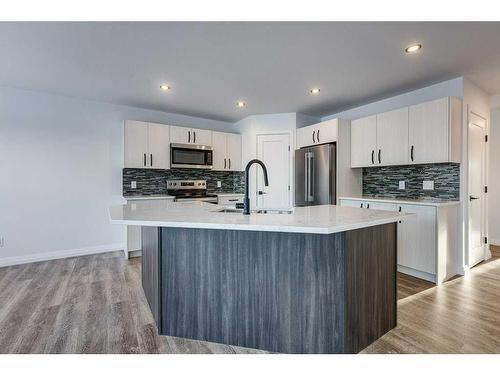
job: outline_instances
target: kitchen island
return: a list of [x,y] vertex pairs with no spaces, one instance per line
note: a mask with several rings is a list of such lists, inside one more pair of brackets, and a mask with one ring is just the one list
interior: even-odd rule
[[288,353],[356,353],[396,326],[396,286],[397,222],[402,216],[397,213],[329,205],[293,208],[293,212],[243,215],[238,213],[219,212],[223,207],[202,202],[174,202],[158,207],[136,203],[110,208],[111,223],[142,226],[142,284],[160,334]]

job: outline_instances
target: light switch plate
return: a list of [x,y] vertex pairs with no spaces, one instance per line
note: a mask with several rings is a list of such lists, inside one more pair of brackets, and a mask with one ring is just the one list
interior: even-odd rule
[[424,180],[423,183],[423,190],[434,190],[434,181],[432,180]]
[[220,188],[221,188],[221,181],[217,181],[217,187]]
[[132,189],[136,189],[137,186],[136,181],[132,181],[131,183],[131,187]]
[[398,189],[401,190],[405,190],[405,181],[399,181],[399,185]]

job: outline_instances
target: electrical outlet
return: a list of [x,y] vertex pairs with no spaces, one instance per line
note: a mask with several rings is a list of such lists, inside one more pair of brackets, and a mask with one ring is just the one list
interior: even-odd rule
[[399,181],[399,185],[398,189],[401,190],[405,190],[405,181]]
[[137,187],[136,181],[132,181],[131,183],[131,187],[132,189],[136,189]]
[[221,188],[221,181],[217,181],[217,187],[220,188]]
[[1,236],[0,239],[0,247],[4,247],[5,245],[5,240],[3,236]]
[[434,181],[432,180],[424,180],[423,183],[423,190],[434,190]]

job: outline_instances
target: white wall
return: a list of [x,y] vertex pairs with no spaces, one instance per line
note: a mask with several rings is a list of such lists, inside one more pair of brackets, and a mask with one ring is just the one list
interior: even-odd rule
[[400,108],[406,106],[417,104],[448,96],[454,96],[460,98],[463,96],[463,78],[459,77],[454,79],[442,82],[436,84],[388,98],[367,104],[355,107],[323,117],[322,121],[334,118],[339,118],[349,120],[355,119]]
[[5,246],[0,248],[0,266],[37,260],[123,248],[125,240],[124,227],[110,225],[107,210],[110,205],[122,203],[123,120],[131,119],[236,132],[233,124],[173,114],[83,100],[37,92],[0,87],[0,235],[5,237]]
[[[297,124],[297,118],[296,113],[285,113],[281,114],[275,114],[250,116],[236,123],[235,126],[239,131],[242,136],[242,154],[243,168],[250,159],[257,158],[257,135],[262,134],[282,134],[286,133],[290,135],[292,151],[295,149],[295,135]],[[254,165],[249,186],[249,194],[251,198],[251,203],[254,207],[256,203],[256,185],[252,182],[256,182],[255,174],[257,170]],[[293,191],[294,171],[294,152],[291,153],[290,175],[291,191],[291,205],[293,205],[294,189]]]
[[[489,198],[489,229],[490,243],[497,245],[500,245],[500,167],[499,169],[500,161],[500,102],[491,112],[491,117],[489,141],[490,160],[489,177],[489,188],[488,192]],[[493,101],[492,106],[496,104]]]

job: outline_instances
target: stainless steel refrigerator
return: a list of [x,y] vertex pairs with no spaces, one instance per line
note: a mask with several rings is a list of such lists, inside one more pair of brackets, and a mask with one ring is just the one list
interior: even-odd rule
[[295,151],[295,206],[303,206],[329,204],[336,204],[336,144],[333,143],[303,148]]

